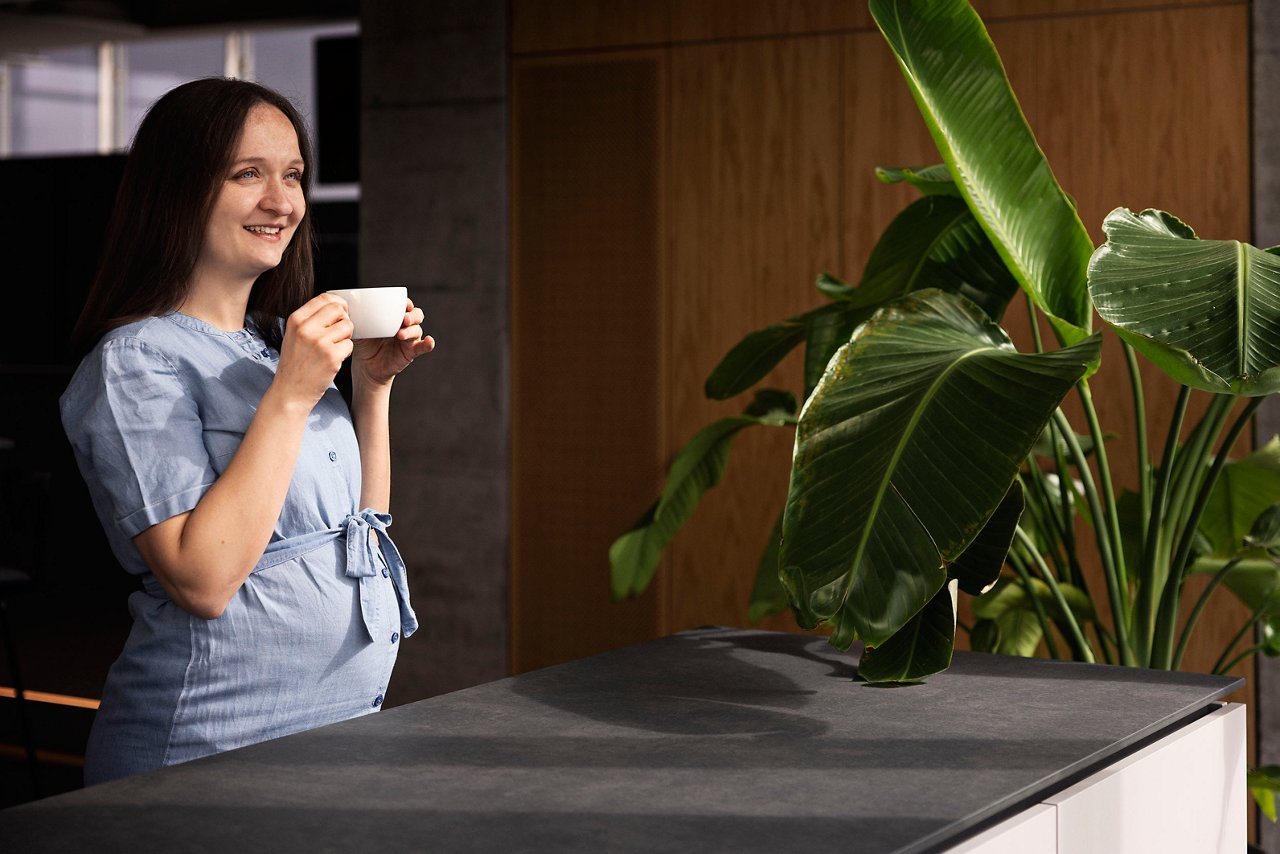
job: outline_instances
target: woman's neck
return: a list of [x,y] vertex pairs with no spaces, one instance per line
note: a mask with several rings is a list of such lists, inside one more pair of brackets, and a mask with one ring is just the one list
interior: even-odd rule
[[225,331],[236,331],[243,328],[247,311],[248,302],[253,283],[213,285],[196,281],[191,286],[185,298],[176,308],[183,313],[197,318]]

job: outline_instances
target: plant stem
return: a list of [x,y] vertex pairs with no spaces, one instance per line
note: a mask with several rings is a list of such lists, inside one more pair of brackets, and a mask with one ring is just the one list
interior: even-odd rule
[[1201,614],[1213,593],[1235,566],[1239,564],[1241,559],[1237,558],[1227,562],[1213,577],[1197,600],[1184,625],[1177,648],[1173,657],[1171,669],[1175,670],[1180,669],[1182,660],[1193,630]]
[[[1055,439],[1053,446],[1058,478],[1058,486],[1062,520],[1061,532],[1063,537],[1063,544],[1072,573],[1070,581],[1088,592],[1084,574],[1078,560],[1075,536],[1075,518],[1074,508],[1076,497],[1068,463],[1062,449],[1067,444],[1064,437],[1061,444]],[[1052,431],[1056,436],[1061,430],[1061,426],[1055,421],[1051,421]]]
[[[1229,665],[1224,667],[1224,663],[1234,648],[1258,622],[1262,620],[1268,608],[1272,603],[1268,598],[1253,614],[1249,620],[1241,626],[1239,630],[1232,638],[1215,663],[1211,672],[1215,674],[1220,674],[1231,668],[1246,656],[1238,656],[1232,659]],[[1253,653],[1256,648],[1247,651],[1245,655]]]
[[1088,463],[1063,413],[1058,409],[1053,415],[1079,473],[1091,512],[1097,522],[1094,526],[1108,592],[1115,630],[1117,650],[1122,664],[1131,665],[1135,663],[1133,652],[1129,645],[1126,612],[1123,606],[1117,573],[1111,548],[1111,540],[1106,534],[1102,522],[1104,518],[1102,508]]
[[1249,647],[1219,669],[1212,671],[1216,675],[1222,675],[1227,673],[1239,663],[1265,648],[1266,644],[1258,644]]
[[1196,531],[1209,497],[1225,464],[1228,460],[1230,451],[1244,429],[1250,422],[1265,398],[1256,396],[1250,400],[1234,423],[1220,446],[1209,471],[1201,485],[1182,533],[1177,552],[1171,567],[1181,573],[1185,572]]
[[[1172,508],[1169,531],[1175,534],[1181,531],[1200,481],[1206,470],[1205,463],[1212,447],[1214,438],[1218,436],[1230,412],[1235,399],[1228,395],[1213,395],[1204,415],[1193,430],[1179,459],[1175,464],[1174,497],[1177,502]],[[1171,537],[1166,545],[1170,548],[1168,557],[1172,556],[1175,539]]]
[[1096,657],[1072,610],[1069,606],[1056,579],[1047,565],[1039,555],[1030,539],[1020,526],[1015,528],[1015,537],[1037,567],[1063,615],[1063,619],[1070,631],[1069,639],[1073,642],[1078,657],[1088,663],[1096,663]]
[[1061,658],[1052,634],[1051,624],[1038,598],[1034,592],[1034,588],[1030,574],[1023,562],[1021,557],[1011,550],[1009,557],[1009,563],[1019,575],[1027,595],[1031,599],[1032,606],[1041,625],[1043,638],[1050,656],[1055,659]]
[[1135,627],[1135,632],[1143,648],[1142,663],[1149,662],[1155,621],[1156,597],[1155,574],[1163,544],[1164,529],[1161,522],[1165,518],[1175,459],[1178,454],[1178,441],[1189,401],[1191,389],[1183,384],[1180,389],[1167,433],[1160,467],[1155,479],[1152,511],[1148,521],[1142,557],[1142,564],[1138,580],[1136,618],[1139,622]]
[[1025,294],[1031,335],[1033,340],[1034,348],[1037,353],[1042,353],[1044,352],[1041,334],[1038,323],[1038,313],[1034,301],[1029,294]]
[[[1087,381],[1083,380],[1076,384],[1088,423],[1098,467],[1099,481],[1105,501],[1106,521],[1112,546],[1112,554],[1119,587],[1122,595],[1127,598],[1127,575],[1123,551],[1123,543],[1105,443]],[[1102,521],[1100,517],[1097,525],[1102,526]]]
[[1152,504],[1151,487],[1152,474],[1148,444],[1144,389],[1138,361],[1132,346],[1122,340],[1121,344],[1129,374],[1134,407],[1135,435],[1137,443],[1138,471],[1138,486],[1141,505],[1141,530],[1145,532],[1148,527]]
[[1026,479],[1030,480],[1034,489],[1028,489],[1024,482],[1024,491],[1039,496],[1039,501],[1027,501],[1026,510],[1033,516],[1037,528],[1044,533],[1046,540],[1052,535],[1053,539],[1052,548],[1045,542],[1046,550],[1054,565],[1055,570],[1060,574],[1066,574],[1063,561],[1058,552],[1057,546],[1062,537],[1060,527],[1061,521],[1054,512],[1044,475],[1039,469],[1033,454],[1028,460],[1028,474]]
[[[1167,572],[1158,610],[1152,658],[1152,665],[1169,670],[1173,662],[1173,636],[1176,629],[1178,608],[1195,532],[1213,486],[1227,460],[1231,447],[1261,403],[1262,398],[1254,398],[1234,423],[1207,473],[1202,473],[1203,466],[1187,464],[1183,472],[1192,472],[1184,478],[1180,505],[1183,509],[1174,517],[1181,525],[1171,531],[1171,536],[1180,533],[1177,551],[1167,566]],[[1194,452],[1197,459],[1203,459],[1221,430],[1234,402],[1230,395],[1217,395],[1211,404],[1210,409],[1198,427]],[[1188,500],[1194,488],[1194,500]]]

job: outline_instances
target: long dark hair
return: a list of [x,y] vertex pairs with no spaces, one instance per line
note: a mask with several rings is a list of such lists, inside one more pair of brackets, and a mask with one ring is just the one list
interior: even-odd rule
[[[106,332],[130,321],[174,309],[184,301],[204,238],[206,224],[237,145],[248,113],[258,103],[278,108],[292,123],[305,166],[313,166],[309,137],[297,111],[287,99],[262,85],[236,79],[206,78],[183,84],[165,94],[151,107],[135,135],[106,234],[102,257],[83,309],[72,334],[71,345],[77,356],[89,351]],[[282,341],[281,320],[313,295],[313,235],[309,216],[303,216],[278,266],[259,275],[247,304],[250,323],[278,350]],[[311,169],[305,169],[302,178],[303,198],[309,200]]]

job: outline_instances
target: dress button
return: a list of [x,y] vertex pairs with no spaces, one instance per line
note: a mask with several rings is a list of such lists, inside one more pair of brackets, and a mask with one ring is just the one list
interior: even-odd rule
[[382,570],[382,574],[384,578],[389,578],[390,574],[389,569],[384,567]]
[[383,695],[379,694],[374,699],[372,705],[374,708],[378,707],[382,704],[383,700]]
[[331,461],[336,461],[338,456],[336,451],[330,451],[328,456]]
[[399,632],[393,632],[391,636],[391,643],[397,643],[399,636]]

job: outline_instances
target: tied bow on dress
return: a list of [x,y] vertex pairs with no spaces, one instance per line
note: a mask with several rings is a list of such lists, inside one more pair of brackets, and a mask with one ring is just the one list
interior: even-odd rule
[[406,567],[394,543],[386,532],[392,521],[392,516],[366,508],[359,513],[350,515],[344,520],[346,541],[346,575],[359,581],[362,614],[366,628],[371,639],[383,640],[390,635],[385,615],[379,614],[374,586],[380,573],[391,578],[395,588],[399,605],[399,632],[407,638],[417,627],[416,617],[409,604]]
[[[357,581],[359,587],[361,614],[370,642],[386,641],[395,630],[407,638],[419,627],[416,616],[409,602],[406,567],[398,550],[387,533],[392,517],[369,508],[346,516],[339,527],[275,541],[269,544],[253,573],[290,561],[340,538],[346,538],[345,561],[345,575]],[[398,603],[398,613],[384,613],[379,609],[375,585],[386,582],[382,577],[388,577],[393,585]],[[144,578],[144,587],[150,595],[165,599],[169,598],[152,574]]]

